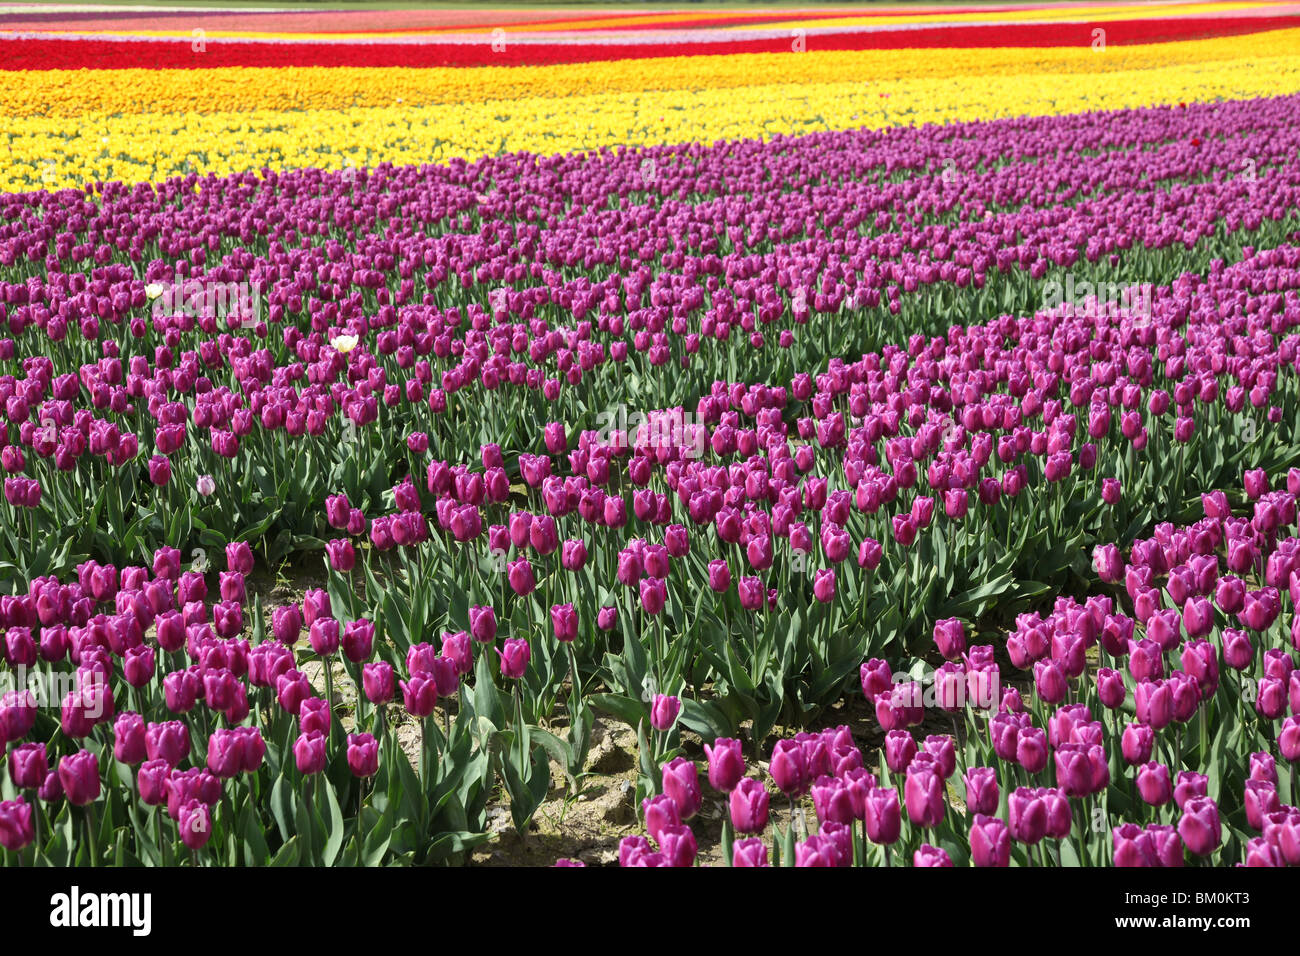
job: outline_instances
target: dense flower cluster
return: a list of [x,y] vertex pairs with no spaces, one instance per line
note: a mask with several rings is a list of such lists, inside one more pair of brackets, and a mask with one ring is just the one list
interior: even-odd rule
[[[488,51],[483,69],[402,70],[402,62],[371,69],[319,68],[293,58],[272,68],[219,68],[215,46],[196,58],[184,41],[166,41],[203,69],[139,70],[47,70],[59,62],[44,50],[30,73],[8,73],[0,99],[9,118],[9,152],[0,176],[0,190],[52,189],[103,180],[151,182],[192,172],[217,174],[302,167],[334,169],[450,161],[519,150],[552,153],[625,145],[650,146],[779,136],[856,128],[878,128],[1265,96],[1300,92],[1296,30],[1259,33],[1245,45],[1235,39],[1190,39],[1180,43],[1113,47],[1100,55],[1081,42],[1043,49],[907,49],[887,52],[827,50],[813,42],[807,53],[740,53],[718,56],[680,55],[664,60],[605,60],[568,66],[505,67],[484,43],[456,48]],[[114,67],[140,63],[136,40],[110,54]],[[141,89],[156,105],[139,111]],[[294,45],[267,45],[292,56]],[[58,41],[75,48],[95,41]]]
[[[953,864],[1295,864],[1300,552],[1300,275],[1299,62],[1288,31],[1260,34],[1247,60],[1219,40],[1128,48],[1085,67],[1098,50],[912,52],[886,63],[857,50],[681,59],[665,83],[636,61],[456,71],[212,68],[78,76],[43,115],[31,106],[69,74],[19,76],[3,188],[76,186],[0,194],[0,754],[8,781],[0,810],[0,846],[26,863],[421,863],[458,859],[488,837],[487,805],[500,787],[521,831],[551,790],[556,766],[573,788],[583,776],[597,713],[636,730],[642,835],[623,842],[623,865],[691,865],[704,793],[685,731],[706,741],[709,785],[728,800],[723,859],[736,865]],[[878,725],[878,759],[845,727],[770,741],[774,727],[805,728],[858,684]],[[267,595],[258,577],[305,550],[323,555],[326,575],[298,598]],[[170,86],[150,115],[121,109],[120,88],[132,80]],[[746,770],[761,758],[792,815],[768,842],[772,793]],[[848,38],[900,34],[867,17],[840,25]],[[421,733],[409,755],[389,726],[398,709]],[[212,51],[280,42],[213,36]],[[1115,23],[1154,23],[1123,7]]]
[[[953,715],[956,735],[915,735],[926,710],[915,682],[896,679],[884,659],[862,664],[862,686],[885,734],[877,772],[870,772],[848,726],[778,741],[767,770],[777,790],[791,801],[810,794],[819,827],[796,842],[796,815],[765,844],[772,795],[759,780],[746,776],[740,740],[720,738],[707,748],[709,784],[728,796],[729,816],[723,827],[723,861],[733,866],[819,866],[888,865],[893,855],[921,866],[1095,865],[1177,867],[1199,857],[1223,865],[1279,867],[1300,864],[1297,765],[1300,761],[1300,675],[1292,652],[1300,645],[1300,543],[1296,521],[1300,468],[1292,468],[1281,482],[1256,468],[1243,475],[1248,516],[1234,516],[1224,490],[1202,494],[1204,518],[1184,527],[1159,522],[1153,538],[1134,541],[1127,560],[1113,543],[1097,547],[1094,563],[1102,582],[1123,585],[1134,612],[1129,616],[1112,595],[1058,599],[1050,615],[1022,614],[1006,643],[1013,669],[1034,674],[1029,699],[1011,684],[997,701],[966,707],[960,695],[940,691],[937,709]],[[688,822],[702,805],[696,765],[679,757],[662,766],[661,793],[642,804],[647,834],[623,839],[618,860],[622,866],[691,866],[698,843]],[[950,661],[939,671],[959,689],[999,676],[994,645],[967,646],[961,621],[939,621],[933,633],[937,651]],[[1086,662],[1095,646],[1100,666]]]

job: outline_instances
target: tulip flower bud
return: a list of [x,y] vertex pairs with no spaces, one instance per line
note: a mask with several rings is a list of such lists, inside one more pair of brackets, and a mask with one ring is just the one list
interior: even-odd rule
[[766,842],[756,836],[736,841],[733,845],[733,867],[765,867],[770,866]]
[[661,843],[661,833],[664,828],[679,825],[683,822],[679,806],[667,793],[654,796],[642,801],[642,814],[645,820],[647,833],[657,843]]
[[241,573],[246,575],[252,572],[254,564],[251,548],[247,542],[232,542],[226,545],[225,551],[228,570]]
[[97,800],[101,791],[101,784],[97,759],[90,751],[82,750],[76,753],[63,757],[58,766],[58,777],[67,801],[76,806],[84,806]]
[[332,618],[331,602],[328,593],[321,588],[305,591],[303,603],[303,624],[309,628],[318,618]]
[[657,731],[666,732],[672,728],[681,709],[681,701],[676,697],[659,694],[654,697],[651,712],[651,724]]
[[904,784],[904,799],[909,819],[917,826],[934,827],[942,820],[945,808],[943,779],[931,769],[912,767],[907,774]]
[[1245,781],[1243,799],[1248,826],[1261,832],[1265,825],[1267,815],[1281,810],[1281,804],[1276,785],[1266,780],[1249,780]]
[[43,803],[52,804],[63,799],[65,795],[63,786],[58,772],[53,772],[48,774],[38,790],[37,796]]
[[683,820],[688,820],[698,812],[702,803],[702,797],[698,779],[698,772],[694,763],[679,756],[662,767],[663,776],[662,780],[664,791],[676,804]]
[[652,855],[653,851],[652,846],[646,838],[641,836],[627,836],[620,841],[619,852],[619,862],[621,867],[629,867],[636,866],[641,858]]
[[1136,824],[1130,823],[1112,828],[1113,864],[1117,867],[1151,867],[1159,865],[1149,833]]
[[50,773],[46,747],[45,743],[33,742],[18,746],[9,752],[9,771],[12,782],[17,789],[38,789]]
[[554,605],[550,608],[554,634],[558,641],[567,643],[576,639],[578,631],[578,618],[574,607],[571,603],[562,605]]
[[212,834],[211,810],[209,806],[197,799],[188,800],[179,808],[177,823],[182,842],[190,850],[196,851],[206,845]]
[[1008,797],[1008,820],[1011,834],[1019,842],[1029,845],[1035,844],[1047,834],[1048,824],[1048,807],[1039,790],[1022,787],[1013,791]]
[[1257,837],[1248,841],[1244,866],[1251,867],[1285,867],[1287,864],[1284,856],[1276,847],[1268,843],[1264,838]]
[[745,775],[745,763],[743,758],[741,741],[729,738],[717,738],[712,745],[705,744],[704,749],[709,761],[708,778],[711,786],[720,792],[730,793]]
[[913,854],[913,867],[952,867],[953,863],[945,850],[933,846],[929,844],[922,844]]
[[296,643],[303,627],[303,615],[297,603],[284,606],[276,607],[272,612],[272,633],[276,641],[287,646],[291,646]]
[[355,567],[356,560],[355,551],[351,541],[347,539],[334,539],[326,542],[326,553],[330,568],[335,571],[346,574]]
[[410,680],[399,682],[402,692],[405,709],[413,716],[424,719],[433,713],[437,702],[436,682],[430,673],[418,672],[411,676]]
[[114,758],[128,765],[140,764],[146,757],[146,739],[145,722],[138,713],[124,712],[117,716],[114,726],[115,743],[114,748]]
[[787,739],[776,742],[769,766],[769,772],[779,790],[788,797],[798,795],[805,792],[809,783],[803,748],[797,741]]
[[470,632],[476,641],[483,643],[493,643],[497,634],[497,625],[494,608],[490,606],[475,606],[470,608]]
[[683,824],[661,826],[657,840],[668,866],[677,867],[688,867],[693,866],[697,852],[697,842],[691,829]]
[[172,768],[170,764],[164,759],[150,759],[140,765],[137,775],[137,784],[141,800],[148,806],[157,806],[163,804],[167,798],[166,783]]
[[715,559],[708,564],[709,587],[718,594],[727,591],[730,586],[731,578],[728,566],[724,559]]
[[1251,754],[1249,758],[1249,780],[1265,780],[1277,785],[1278,781],[1274,757],[1269,752],[1257,752]]
[[836,590],[836,578],[834,570],[828,569],[818,569],[814,575],[813,591],[815,599],[821,603],[829,603],[834,599]]
[[1222,839],[1219,811],[1214,801],[1207,797],[1197,797],[1187,800],[1182,807],[1182,815],[1178,824],[1178,832],[1188,850],[1195,856],[1207,856],[1219,847]]
[[852,798],[848,786],[840,779],[827,775],[820,775],[812,785],[811,790],[816,814],[822,824],[835,823],[848,825],[854,823],[855,817]]
[[1187,802],[1193,799],[1206,796],[1208,791],[1208,776],[1191,771],[1180,771],[1175,782],[1174,797],[1176,803],[1180,810],[1184,808]]
[[521,679],[526,672],[530,658],[530,648],[526,639],[519,638],[505,640],[504,646],[498,650],[501,674],[505,677],[511,679]]
[[1009,867],[1010,853],[1010,831],[1000,818],[978,813],[974,815],[970,833],[971,861],[975,867]]
[[729,799],[729,807],[732,824],[737,833],[750,834],[761,834],[767,825],[769,816],[770,795],[760,781],[746,777],[740,781],[731,791]]
[[934,627],[933,634],[935,643],[941,655],[948,660],[955,660],[960,657],[966,646],[965,633],[961,621],[955,618],[949,618],[937,622]]
[[377,772],[379,751],[378,743],[370,733],[348,734],[347,753],[347,761],[350,769],[355,776],[363,778],[372,776]]
[[1106,708],[1113,710],[1119,708],[1124,702],[1127,693],[1122,674],[1112,669],[1103,667],[1098,669],[1096,679],[1099,699]]
[[662,611],[666,602],[666,588],[664,580],[646,577],[638,581],[642,609],[649,615],[656,615]]
[[14,800],[0,802],[0,846],[9,851],[17,853],[33,842],[35,838],[32,809],[21,795]]
[[326,765],[326,747],[327,737],[325,733],[317,729],[303,732],[294,743],[293,750],[297,767],[301,774],[310,775],[324,772]]
[[917,744],[911,734],[904,730],[889,730],[886,735],[884,748],[886,763],[892,773],[905,773],[918,751]]
[[806,840],[796,845],[796,867],[836,867],[844,864],[839,848],[834,842],[819,834],[811,836]]
[[995,769],[986,767],[970,767],[965,771],[966,800],[968,811],[975,814],[992,814],[996,812],[999,800],[999,788]]
[[872,701],[880,694],[890,690],[893,685],[892,676],[889,666],[885,661],[874,658],[863,663],[860,669],[860,675],[862,691],[867,700]]
[[1105,478],[1102,483],[1102,497],[1104,502],[1109,505],[1114,506],[1118,504],[1122,496],[1122,491],[1121,484],[1118,479],[1110,478]]
[[508,583],[518,596],[522,597],[531,594],[535,587],[535,579],[531,565],[526,558],[521,558],[507,564]]
[[1064,700],[1068,691],[1068,686],[1065,674],[1054,661],[1035,661],[1034,666],[1035,689],[1039,698],[1049,704],[1056,704]]
[[1152,806],[1162,806],[1173,798],[1172,785],[1167,765],[1152,761],[1138,767],[1136,785],[1142,800]]
[[881,845],[890,845],[898,840],[901,830],[901,807],[896,789],[876,787],[866,792],[864,804],[864,820],[868,838],[871,842]]

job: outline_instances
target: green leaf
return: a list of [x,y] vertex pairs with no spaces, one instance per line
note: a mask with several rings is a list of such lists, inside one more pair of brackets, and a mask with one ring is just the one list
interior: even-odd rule
[[642,701],[624,695],[606,694],[594,694],[585,699],[587,703],[622,720],[630,726],[634,727],[643,721],[649,721],[649,710]]
[[322,865],[331,867],[337,857],[346,835],[346,830],[343,818],[333,786],[326,781],[320,781],[325,793],[328,816],[326,823],[326,839],[322,854]]
[[294,831],[291,823],[296,817],[296,800],[293,788],[285,786],[285,775],[281,774],[276,780],[272,787],[270,798],[270,807],[282,839],[287,841]]
[[698,734],[708,743],[720,737],[731,737],[738,733],[738,726],[722,706],[717,701],[701,701],[687,698],[682,700],[681,723]]
[[300,849],[298,837],[295,835],[283,844],[279,850],[271,860],[269,865],[273,867],[291,867],[297,865],[299,857]]
[[263,831],[254,806],[247,805],[241,817],[241,827],[244,864],[248,866],[261,866],[266,864],[270,856]]

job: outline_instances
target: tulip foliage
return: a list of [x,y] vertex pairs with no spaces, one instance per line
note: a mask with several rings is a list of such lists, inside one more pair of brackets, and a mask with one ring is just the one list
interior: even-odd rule
[[[761,783],[729,779],[762,754],[783,794],[813,796],[822,832],[797,839],[797,820],[770,847],[782,860],[892,862],[900,840],[914,861],[1107,862],[1112,853],[1092,828],[1099,812],[1120,859],[1172,859],[1171,826],[1188,852],[1223,863],[1285,851],[1293,729],[1286,721],[1295,628],[1300,326],[1296,98],[546,157],[518,154],[438,166],[249,174],[0,196],[0,465],[5,470],[0,542],[4,765],[0,844],[24,862],[420,864],[458,860],[486,838],[486,808],[499,787],[521,832],[561,775],[569,791],[581,789],[596,717],[625,721],[639,736],[638,794],[652,838],[638,858],[693,860],[696,785],[686,731],[723,753],[735,857],[759,859]],[[845,733],[770,741],[777,728],[807,728],[859,678],[886,735],[877,777]],[[896,694],[894,671],[923,673],[936,691],[1034,682],[1030,697],[951,707],[952,738],[914,740],[926,704]],[[255,569],[323,554],[326,578],[299,601],[274,603],[254,587]],[[972,791],[959,811],[946,788],[959,763]]]

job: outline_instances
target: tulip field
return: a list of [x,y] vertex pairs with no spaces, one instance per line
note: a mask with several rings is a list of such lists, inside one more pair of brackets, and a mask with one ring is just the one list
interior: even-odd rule
[[442,865],[1158,867],[1300,866],[1300,2],[1066,3],[296,10],[0,5],[0,99],[6,119],[0,191],[0,854],[5,866],[387,866]]

